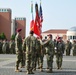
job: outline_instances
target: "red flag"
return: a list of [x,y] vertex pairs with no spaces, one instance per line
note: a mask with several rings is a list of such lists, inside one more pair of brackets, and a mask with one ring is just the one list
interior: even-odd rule
[[34,26],[34,33],[39,36],[41,35],[40,24],[40,20],[38,10],[38,4],[36,2],[35,6],[36,14]]

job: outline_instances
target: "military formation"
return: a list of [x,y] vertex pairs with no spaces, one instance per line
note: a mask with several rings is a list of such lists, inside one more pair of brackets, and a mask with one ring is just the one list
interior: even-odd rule
[[53,71],[53,59],[55,55],[56,59],[57,69],[62,69],[63,56],[64,52],[66,52],[66,56],[70,56],[71,52],[72,49],[73,54],[71,55],[76,56],[76,40],[74,40],[72,44],[70,41],[71,40],[67,40],[66,42],[63,41],[61,37],[59,37],[53,40],[53,36],[51,34],[47,35],[47,38],[46,36],[44,40],[42,37],[43,36],[38,37],[34,36],[34,32],[32,31],[29,32],[29,36],[22,38],[20,34],[21,34],[22,29],[17,29],[17,33],[15,37],[15,40],[6,41],[8,40],[4,39],[6,40],[0,40],[0,54],[16,54],[15,70],[15,72],[22,72],[21,68],[26,68],[26,74],[34,74],[34,70],[35,72],[38,68],[39,69],[41,73],[43,70],[44,54],[46,57],[47,61],[47,65],[46,69],[47,73],[52,73]]
[[0,41],[0,54],[15,54],[15,41],[13,40],[8,41],[7,39],[2,40],[1,38]]

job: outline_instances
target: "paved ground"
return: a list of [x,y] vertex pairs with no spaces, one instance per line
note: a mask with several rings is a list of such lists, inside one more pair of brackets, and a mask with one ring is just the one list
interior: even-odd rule
[[[44,70],[45,71],[41,72],[37,69],[37,72],[36,70],[34,75],[76,75],[76,57],[71,55],[72,56],[65,56],[63,57],[63,61],[62,70],[57,70],[56,68],[56,64],[55,59],[54,57],[54,61],[53,68],[54,66],[53,71],[53,73],[47,73],[46,70],[46,56],[44,59],[44,68],[43,66]],[[0,75],[26,75],[26,68],[22,68],[22,72],[17,72],[19,73],[14,72],[15,61],[15,57],[17,56],[10,54],[12,55],[8,54],[3,54],[5,55],[1,54],[0,55]]]

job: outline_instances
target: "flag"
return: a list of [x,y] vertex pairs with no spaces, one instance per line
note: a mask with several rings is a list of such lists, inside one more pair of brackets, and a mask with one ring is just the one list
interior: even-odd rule
[[41,0],[40,3],[40,8],[39,13],[40,25],[40,30],[42,34],[42,28],[43,16],[42,11]]
[[30,32],[32,30],[33,32],[34,28],[34,22],[33,11],[33,2],[31,0],[31,11],[32,19],[30,25]]
[[40,4],[40,9],[39,14],[40,18],[40,22],[43,22],[43,17],[42,10],[41,1]]
[[38,9],[38,4],[36,2],[35,7],[36,15],[35,19],[34,28],[34,33],[39,36],[40,36],[41,33],[40,28],[40,19]]

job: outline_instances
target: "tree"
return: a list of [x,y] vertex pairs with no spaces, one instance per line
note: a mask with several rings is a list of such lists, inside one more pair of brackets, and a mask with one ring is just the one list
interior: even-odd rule
[[11,37],[11,40],[15,40],[15,35],[14,33]]
[[2,40],[6,39],[6,37],[4,33],[2,33],[1,32],[0,37]]

